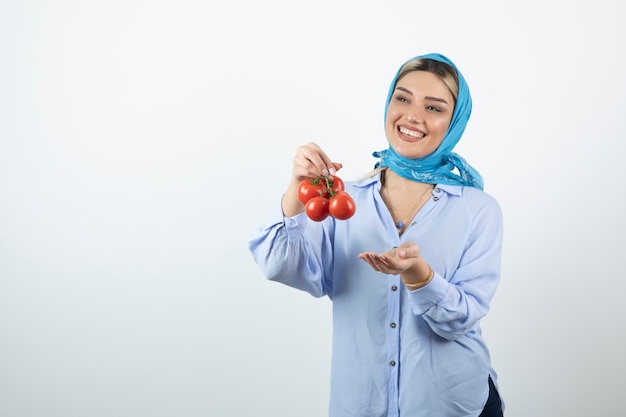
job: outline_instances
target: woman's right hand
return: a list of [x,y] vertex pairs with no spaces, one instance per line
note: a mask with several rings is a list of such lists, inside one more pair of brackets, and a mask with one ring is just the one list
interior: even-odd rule
[[297,148],[296,153],[293,159],[293,180],[298,181],[308,178],[320,176],[334,176],[338,170],[342,167],[342,164],[333,162],[316,143],[310,142]]
[[293,159],[293,168],[291,180],[282,202],[283,213],[287,217],[291,217],[304,211],[305,207],[297,197],[297,190],[299,182],[307,178],[322,176],[334,176],[338,170],[342,168],[342,163],[333,162],[316,143],[310,142],[297,148],[296,153]]

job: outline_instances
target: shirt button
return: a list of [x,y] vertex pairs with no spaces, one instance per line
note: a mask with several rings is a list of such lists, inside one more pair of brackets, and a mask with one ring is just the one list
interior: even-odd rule
[[433,190],[437,193],[440,193],[441,191],[441,189],[440,188],[436,188]]
[[395,322],[392,322],[390,325],[391,328],[396,328],[397,326]]
[[395,366],[396,364],[397,363],[393,360],[389,362],[390,367],[391,366]]
[[392,292],[393,291],[397,291],[398,287],[394,285],[391,287]]
[[433,197],[433,199],[435,202],[439,200],[439,197]]

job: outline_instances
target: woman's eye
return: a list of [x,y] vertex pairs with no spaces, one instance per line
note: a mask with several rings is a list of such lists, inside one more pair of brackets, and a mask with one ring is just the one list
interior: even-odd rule
[[438,112],[441,112],[442,110],[434,106],[426,106],[427,110]]
[[396,96],[396,101],[398,101],[404,103],[408,102],[408,99],[403,96],[398,95],[400,96]]

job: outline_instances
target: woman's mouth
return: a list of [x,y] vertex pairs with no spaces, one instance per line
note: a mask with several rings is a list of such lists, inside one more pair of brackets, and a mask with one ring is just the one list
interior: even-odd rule
[[399,133],[404,136],[408,137],[409,142],[410,141],[416,141],[420,140],[426,136],[426,134],[422,132],[415,130],[410,129],[403,127],[399,126],[398,129]]

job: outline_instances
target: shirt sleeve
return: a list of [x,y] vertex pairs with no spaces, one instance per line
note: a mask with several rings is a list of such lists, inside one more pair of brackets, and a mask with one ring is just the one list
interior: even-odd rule
[[[248,246],[254,260],[260,267],[265,277],[270,280],[280,282],[291,287],[307,292],[316,297],[326,296],[330,290],[330,282],[327,278],[332,267],[332,255],[331,245],[328,233],[322,223],[309,221],[304,212],[292,217],[285,217],[282,212],[282,208],[279,204],[266,223],[255,231],[249,240]],[[333,226],[329,221],[328,226]]]
[[488,199],[486,204],[470,216],[472,223],[467,239],[467,244],[458,268],[448,280],[435,271],[434,279],[425,287],[409,292],[409,298],[414,314],[421,316],[435,333],[448,340],[455,340],[477,328],[479,320],[486,315],[500,279],[501,254],[503,227],[501,208],[494,199]]

